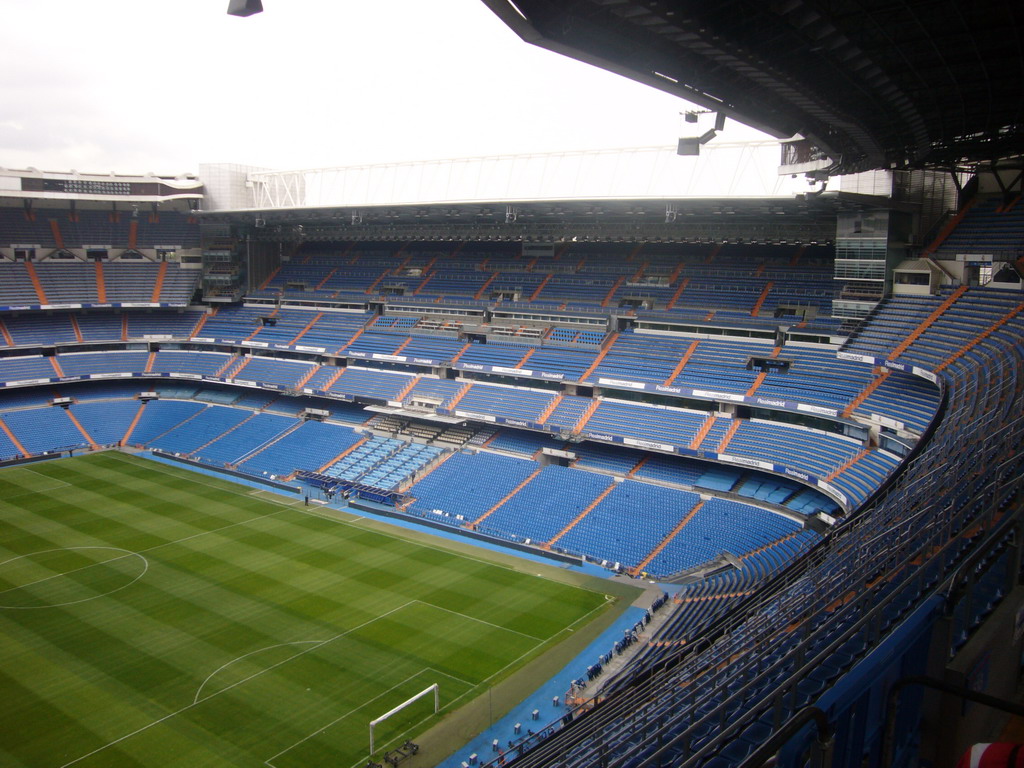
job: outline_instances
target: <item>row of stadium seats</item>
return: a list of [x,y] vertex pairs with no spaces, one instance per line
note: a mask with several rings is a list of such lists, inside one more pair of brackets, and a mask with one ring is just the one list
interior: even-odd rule
[[823,315],[830,315],[834,291],[829,264],[822,249],[766,246],[673,246],[669,249],[648,245],[643,253],[625,247],[572,245],[549,258],[525,257],[498,246],[482,246],[453,253],[435,250],[383,250],[380,244],[355,244],[340,251],[331,251],[308,243],[299,257],[281,267],[251,296],[295,296],[324,299],[384,293],[422,300],[489,300],[492,296],[514,294],[522,301],[538,306],[590,308],[617,307],[621,300],[644,300],[666,311],[693,306],[738,310],[748,315],[762,313],[773,315],[781,304],[812,307]]
[[643,565],[645,570],[662,577],[704,563],[726,550],[738,555],[756,551],[802,529],[799,523],[757,507],[716,498],[693,510],[701,499],[696,493],[630,480],[619,481],[584,471],[488,453],[458,454],[452,456],[408,491],[415,499],[408,511],[430,520],[458,527],[471,527],[485,534],[513,541],[533,543],[631,570]]
[[809,515],[821,512],[835,514],[839,507],[826,496],[795,481],[739,467],[731,467],[683,457],[672,457],[622,446],[593,443],[566,444],[552,441],[552,437],[518,430],[503,429],[485,444],[490,449],[534,458],[543,447],[552,447],[574,452],[577,457],[570,466],[624,476],[631,476],[679,485],[733,493],[739,496],[784,506],[794,511]]
[[[266,310],[234,306],[208,316],[195,313],[126,313],[120,316],[92,314],[23,315],[5,318],[0,325],[16,346],[83,341],[124,340],[197,337],[205,340],[232,344],[291,345],[306,349],[342,349],[352,360],[384,355],[385,361],[398,353],[407,363],[438,364],[457,359],[457,365],[493,365],[518,369],[525,365],[534,376],[546,375],[617,387],[627,386],[620,382],[687,387],[791,401],[840,410],[856,402],[855,411],[865,416],[875,412],[920,431],[929,423],[938,405],[938,391],[903,372],[892,372],[888,382],[857,403],[858,395],[872,385],[875,374],[859,363],[837,360],[832,352],[790,343],[778,349],[758,341],[682,339],[627,332],[617,334],[605,352],[502,343],[470,344],[447,338],[367,331],[363,327],[377,327],[372,316],[280,309],[273,316],[277,325],[263,325],[260,321]],[[265,363],[252,360],[253,371],[238,378],[295,386],[308,369],[283,367],[261,378]],[[746,367],[752,356],[774,356],[789,361],[788,372],[762,375]],[[328,371],[304,384],[318,390],[329,376]],[[190,366],[179,372],[213,375],[217,370],[192,370]],[[897,395],[903,390],[914,393],[905,399]],[[153,370],[164,371],[160,357]],[[561,412],[551,422],[561,424]]]
[[[184,306],[189,305],[200,275],[198,270],[182,268],[178,263],[128,262],[114,262],[96,265],[82,262],[44,262],[30,264],[0,261],[0,306],[24,306],[82,304],[138,303],[155,303]],[[75,341],[74,336],[65,340]],[[16,339],[15,343],[25,343]]]
[[442,449],[433,446],[417,444],[391,438],[374,437],[356,446],[352,451],[320,473],[343,481],[392,490],[404,484],[414,474],[442,454]]
[[156,221],[151,221],[149,215],[133,217],[121,211],[117,221],[112,221],[109,213],[104,211],[76,210],[74,220],[68,211],[36,209],[34,219],[29,218],[21,208],[0,207],[0,230],[5,233],[8,242],[37,244],[43,249],[59,248],[51,221],[55,222],[65,248],[80,248],[87,244],[108,244],[115,248],[151,248],[159,246],[174,245],[183,248],[198,248],[200,243],[199,223],[187,214],[173,211],[160,211]]
[[[599,725],[573,729],[576,748],[559,751],[558,733],[549,743],[565,767],[582,766],[627,755],[639,761],[670,739],[679,746],[660,758],[680,761],[692,758],[724,768],[738,763],[797,710],[813,701],[869,650],[874,639],[895,626],[939,584],[954,573],[990,521],[1000,518],[1012,496],[993,496],[993,480],[1019,476],[1021,462],[1018,373],[1024,363],[1019,352],[1023,336],[1020,295],[972,289],[941,311],[951,294],[908,302],[920,308],[914,320],[907,321],[907,299],[899,297],[884,303],[848,347],[849,351],[940,369],[948,400],[946,414],[921,454],[883,497],[851,527],[838,531],[832,546],[800,561],[783,589],[719,626],[715,645],[689,653],[694,640],[713,621],[721,622],[747,593],[737,573],[727,572],[682,589],[672,618],[656,635],[630,673],[616,684],[617,696],[605,696]],[[988,585],[988,598],[969,597],[957,605],[957,627],[951,634],[951,651],[960,645],[999,596],[1000,560],[996,557],[976,583]],[[942,334],[942,326],[956,319],[951,308],[979,314],[969,337]],[[927,553],[917,560],[892,559],[895,551]],[[974,455],[972,462],[950,462],[950,455]],[[549,753],[547,746],[530,754],[540,760]],[[865,582],[864,574],[878,574],[878,579]]]
[[996,261],[1017,259],[1020,255],[1021,244],[1024,240],[1024,209],[1018,204],[1008,209],[998,197],[980,200],[972,206],[950,234],[935,251],[936,258],[954,259],[958,253],[981,253],[996,255]]
[[219,377],[295,390],[303,380],[307,387],[333,379],[328,393],[349,398],[361,397],[380,401],[411,400],[416,392],[446,392],[440,407],[448,407],[458,398],[454,412],[480,418],[511,418],[535,423],[549,410],[545,424],[552,428],[580,431],[583,436],[601,440],[641,439],[665,446],[665,450],[690,449],[721,453],[780,464],[821,476],[842,491],[852,505],[864,501],[898,464],[897,457],[879,450],[863,451],[859,442],[831,433],[761,420],[718,418],[711,420],[705,412],[607,399],[599,400],[481,382],[465,384],[352,366],[323,372],[315,364],[264,357],[243,357],[224,353],[169,350],[153,353],[115,350],[0,359],[0,380],[19,382],[49,380],[54,378],[150,374],[154,375]]

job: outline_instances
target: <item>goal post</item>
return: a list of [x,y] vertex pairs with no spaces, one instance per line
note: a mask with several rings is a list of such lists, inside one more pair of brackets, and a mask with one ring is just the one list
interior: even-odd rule
[[434,696],[434,715],[439,711],[439,685],[435,683],[395,707],[389,711],[373,720],[369,724],[369,730],[370,752],[371,758],[375,751],[375,727],[380,723],[386,720],[400,711],[433,692]]

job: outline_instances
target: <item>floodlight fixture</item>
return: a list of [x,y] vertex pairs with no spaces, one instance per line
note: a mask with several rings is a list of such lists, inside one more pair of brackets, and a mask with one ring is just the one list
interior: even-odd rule
[[700,152],[700,141],[699,137],[694,137],[692,138],[681,138],[678,140],[677,155],[684,156],[697,156]]
[[240,17],[246,17],[263,12],[262,0],[229,0],[227,14]]

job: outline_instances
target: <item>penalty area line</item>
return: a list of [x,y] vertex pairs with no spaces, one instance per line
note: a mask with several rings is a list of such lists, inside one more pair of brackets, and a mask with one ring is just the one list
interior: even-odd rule
[[272,761],[312,738],[322,733],[337,723],[358,711],[364,707],[381,698],[418,677],[432,668],[427,667],[415,673],[384,691],[373,697],[364,701],[328,723],[320,727],[301,739],[265,760],[264,764],[272,768],[276,768]]
[[[264,764],[270,768],[277,768],[273,761],[301,744],[318,735],[373,702],[385,696],[398,688],[427,673],[432,673],[438,677],[446,678],[467,687],[467,690],[447,703],[442,705],[442,710],[462,699],[476,687],[474,683],[429,666],[410,676],[374,697],[363,702],[289,746],[265,760]],[[428,716],[397,736],[393,737],[391,741],[399,740],[410,731],[429,717]],[[365,765],[361,760],[353,764],[353,768]]]
[[546,642],[547,638],[538,637],[506,627],[481,619],[450,609],[417,599],[414,602],[451,614],[470,621],[486,625],[498,630],[509,632],[539,642]]
[[46,489],[42,492],[49,490],[53,490],[64,487],[71,487],[71,483],[50,476],[36,471],[29,467],[22,467],[28,472],[30,472],[38,477],[43,478],[55,484],[50,488]]
[[408,602],[335,636],[320,642],[312,648],[300,652],[266,668],[258,671],[208,696],[197,700],[148,724],[134,730],[68,762],[64,763],[60,768],[66,768],[121,742],[202,704],[259,676],[327,644],[371,624],[376,621],[411,605],[415,601]]

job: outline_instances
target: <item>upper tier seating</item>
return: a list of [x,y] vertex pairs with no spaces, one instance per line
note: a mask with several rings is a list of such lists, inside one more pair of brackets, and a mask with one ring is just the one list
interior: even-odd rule
[[1019,203],[1006,211],[1001,199],[994,197],[977,201],[935,251],[935,257],[942,259],[954,259],[958,253],[986,254],[993,255],[997,261],[1015,261],[1024,254],[1024,208]]
[[706,418],[706,414],[665,407],[656,407],[610,400],[602,400],[584,428],[584,435],[610,434],[617,435],[635,435],[640,438],[682,447],[689,447]]
[[[32,263],[31,267],[37,277],[42,296],[37,289],[26,264],[0,261],[0,306],[22,306],[127,303],[141,304],[158,303],[185,306],[190,301],[200,275],[199,270],[182,268],[178,263],[130,262],[110,262],[102,265],[105,289],[105,302],[100,299],[95,264],[77,261]],[[165,274],[157,292],[159,273],[163,269]]]
[[530,390],[525,388],[484,385],[478,383],[473,385],[457,404],[456,409],[461,412],[497,415],[536,421],[544,409],[552,400],[554,396],[551,392]]
[[[790,307],[809,308],[822,315],[829,315],[835,288],[832,280],[831,250],[825,247],[755,246],[646,245],[639,254],[630,246],[572,244],[550,260],[527,258],[503,245],[476,245],[453,252],[434,250],[409,251],[379,244],[336,245],[306,244],[297,258],[281,266],[253,296],[331,299],[358,299],[381,294],[421,303],[440,301],[486,302],[497,296],[510,294],[537,307],[590,309],[617,308],[624,302],[648,301],[662,311],[680,311],[691,307],[735,312],[738,319],[750,318],[753,312],[774,315]],[[599,345],[599,338],[579,338],[574,335],[566,340]]]
[[232,358],[227,353],[188,351],[162,350],[156,353],[151,371],[155,372],[172,374],[177,373],[183,374],[213,376],[227,365]]
[[77,376],[125,372],[142,373],[145,369],[149,353],[144,352],[124,351],[115,350],[102,352],[80,352],[63,354],[58,356],[60,365],[65,375],[70,376]]
[[[35,345],[51,345],[57,343],[73,343],[78,340],[70,320],[70,315],[61,314],[49,315],[26,314],[26,315],[4,317],[2,321],[16,346]],[[112,338],[120,338],[119,330],[117,336]]]
[[[262,325],[268,310],[255,307],[228,307],[206,317],[195,312],[130,312],[120,317],[93,313],[85,314],[22,315],[3,319],[3,328],[17,346],[43,345],[46,341],[71,344],[82,341],[188,338],[204,317],[200,338],[270,347],[299,347],[300,351],[345,349],[341,354],[361,359],[377,355],[390,362],[399,357],[424,366],[458,358],[454,366],[472,371],[474,365],[494,365],[573,379],[592,369],[585,381],[606,388],[607,395],[638,382],[754,396],[769,407],[782,400],[844,412],[878,376],[860,363],[837,359],[832,351],[793,343],[777,348],[755,340],[709,340],[627,332],[619,333],[603,358],[595,367],[596,351],[500,343],[472,344],[435,336],[405,335],[405,330],[374,331],[378,324],[372,315],[281,309],[272,314],[278,325]],[[927,383],[896,375],[854,409],[865,416],[873,412],[902,423],[918,433],[925,429],[938,406],[938,392]],[[566,398],[547,419],[548,425],[571,428],[582,414],[573,398]],[[291,388],[310,369],[283,364],[276,375],[268,375],[265,381]],[[762,374],[747,367],[751,357],[773,357],[788,363],[788,371]],[[335,371],[325,367],[303,384],[310,390],[321,390]],[[255,373],[272,364],[262,361],[238,378],[261,381]],[[904,386],[914,394],[906,399],[886,395]],[[341,381],[332,389],[340,393],[368,394],[361,389],[347,390]],[[716,430],[703,442],[709,450],[722,435]],[[217,369],[199,371],[211,376]]]
[[[151,221],[148,215],[132,216],[122,211],[115,222],[107,211],[76,210],[77,221],[72,220],[68,210],[36,208],[34,220],[29,220],[22,208],[0,207],[0,232],[5,233],[6,243],[26,243],[37,244],[44,250],[57,248],[50,220],[57,221],[65,248],[80,248],[86,245],[104,244],[120,250],[129,247],[148,248],[173,245],[182,248],[197,248],[200,244],[199,223],[187,214],[174,211],[160,211],[157,221]],[[134,246],[130,241],[133,223],[136,230]]]

